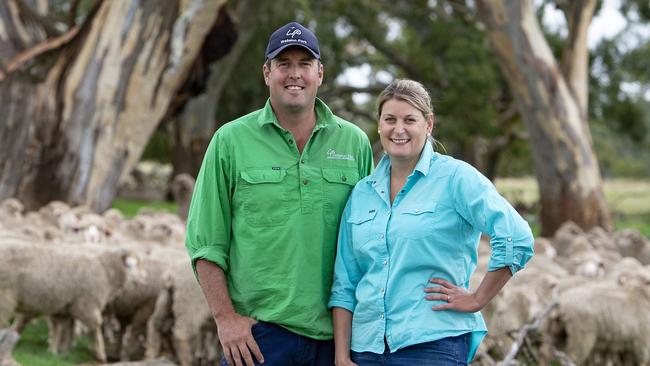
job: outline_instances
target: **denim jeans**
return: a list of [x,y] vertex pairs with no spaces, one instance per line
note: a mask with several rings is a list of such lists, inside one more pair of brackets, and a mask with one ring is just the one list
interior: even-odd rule
[[434,341],[413,345],[399,350],[393,353],[389,353],[387,346],[384,354],[378,354],[370,352],[351,352],[351,360],[361,366],[409,366],[413,365],[432,366],[448,366],[467,365],[467,360],[471,333],[466,333],[462,335],[454,337],[449,337]]
[[[296,334],[284,328],[272,323],[264,322],[261,321],[252,326],[252,333],[264,357],[264,366],[330,366],[334,365],[334,344],[332,340],[317,340]],[[228,365],[224,357],[222,357],[221,366],[227,366]],[[256,365],[263,365],[258,363],[253,356]],[[242,364],[245,364],[242,359]]]

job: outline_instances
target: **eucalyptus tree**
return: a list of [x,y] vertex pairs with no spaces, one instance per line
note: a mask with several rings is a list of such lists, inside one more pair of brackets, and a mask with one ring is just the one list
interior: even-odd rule
[[611,217],[604,197],[602,180],[597,159],[592,147],[592,140],[589,128],[588,108],[589,53],[587,45],[587,32],[596,7],[596,0],[586,0],[558,2],[566,17],[568,28],[568,35],[562,49],[561,60],[556,60],[537,20],[533,0],[480,0],[476,2],[480,16],[488,31],[496,56],[528,130],[533,153],[535,170],[540,192],[542,235],[552,235],[563,222],[570,220],[585,228],[596,226],[611,229]]
[[[0,2],[0,114],[4,119],[0,129],[0,199],[13,196],[21,199],[29,209],[56,199],[75,204],[87,204],[97,210],[107,209],[115,194],[118,181],[138,160],[145,144],[180,91],[189,91],[183,84],[201,56],[214,57],[227,53],[229,42],[220,42],[222,33],[227,31],[226,0],[195,1],[165,1],[163,6],[156,0],[128,1],[87,1],[8,0]],[[221,50],[210,49],[216,44]]]

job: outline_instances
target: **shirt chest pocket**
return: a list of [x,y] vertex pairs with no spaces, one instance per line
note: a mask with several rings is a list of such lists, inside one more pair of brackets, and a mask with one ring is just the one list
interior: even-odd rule
[[241,180],[238,189],[239,198],[241,199],[241,210],[247,223],[253,226],[260,227],[271,226],[283,223],[288,219],[289,212],[288,191],[286,179],[287,172],[283,169],[276,170],[266,169],[251,169],[241,172]]
[[376,230],[374,221],[377,214],[376,210],[371,209],[358,212],[352,212],[350,216],[347,220],[347,222],[350,226],[352,239],[352,245],[355,250],[356,251],[360,250],[363,246],[369,242],[373,236],[373,234]]
[[354,186],[360,179],[357,168],[322,168],[323,186],[323,209],[324,219],[327,224],[338,227],[342,213],[350,193]]
[[439,208],[437,202],[417,202],[419,203],[410,204],[402,208],[400,218],[402,231],[405,237],[418,238],[435,234],[437,224],[440,220],[439,213]]

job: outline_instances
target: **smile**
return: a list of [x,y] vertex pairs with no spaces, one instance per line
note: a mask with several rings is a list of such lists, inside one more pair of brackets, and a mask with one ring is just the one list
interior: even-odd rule
[[391,138],[390,141],[396,144],[405,144],[409,142],[410,142],[411,139],[399,139]]
[[303,90],[304,88],[304,87],[296,85],[289,85],[284,87],[287,89],[290,90]]

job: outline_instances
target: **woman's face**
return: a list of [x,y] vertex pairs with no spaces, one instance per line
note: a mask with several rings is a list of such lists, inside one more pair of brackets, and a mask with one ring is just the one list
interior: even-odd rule
[[397,99],[391,99],[384,102],[379,119],[379,128],[380,140],[383,148],[389,156],[392,161],[402,161],[415,164],[419,158],[421,152],[426,140],[427,136],[431,131],[433,127],[433,117],[425,118],[422,112],[409,103],[405,101]]

